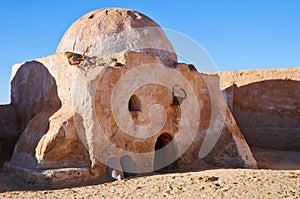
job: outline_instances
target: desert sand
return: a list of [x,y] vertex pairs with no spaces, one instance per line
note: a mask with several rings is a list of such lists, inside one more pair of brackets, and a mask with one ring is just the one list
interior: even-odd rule
[[207,169],[211,166],[200,161],[193,165],[188,170],[182,171],[179,170],[173,173],[158,174],[154,173],[150,176],[141,176],[129,179],[96,185],[69,188],[53,190],[37,190],[29,189],[26,185],[19,182],[17,178],[2,171],[0,173],[0,198],[300,198],[300,152],[282,151],[269,150],[260,148],[254,148],[253,151],[261,169],[221,169],[217,168],[211,169]]

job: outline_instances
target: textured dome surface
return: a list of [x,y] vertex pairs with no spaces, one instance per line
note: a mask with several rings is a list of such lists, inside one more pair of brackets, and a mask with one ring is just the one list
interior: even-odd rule
[[121,8],[105,8],[107,9],[95,10],[85,15],[72,24],[61,40],[56,52],[72,52],[89,56],[99,56],[105,55],[109,56],[111,54],[126,51],[144,52],[157,55],[164,61],[177,61],[177,57],[172,45],[158,24],[148,17],[138,12],[132,10]]

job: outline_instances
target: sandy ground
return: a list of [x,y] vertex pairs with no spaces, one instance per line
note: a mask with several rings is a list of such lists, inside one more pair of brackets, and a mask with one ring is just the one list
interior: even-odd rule
[[215,169],[199,171],[192,171],[192,169],[188,172],[181,172],[138,177],[130,179],[97,185],[71,188],[55,190],[27,190],[25,186],[19,183],[17,178],[0,171],[0,198],[300,198],[300,152],[277,151],[255,148],[254,151],[255,156],[258,161],[261,168],[270,168],[268,169],[253,170],[247,169]]

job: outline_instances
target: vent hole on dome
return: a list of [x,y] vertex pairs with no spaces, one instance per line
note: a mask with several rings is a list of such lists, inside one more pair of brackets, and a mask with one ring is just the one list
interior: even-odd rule
[[89,16],[89,19],[93,19],[94,18],[94,14],[93,14]]

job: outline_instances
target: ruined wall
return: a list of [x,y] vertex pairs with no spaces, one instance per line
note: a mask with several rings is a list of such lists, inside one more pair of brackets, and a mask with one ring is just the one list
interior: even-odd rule
[[73,115],[71,105],[71,92],[70,88],[73,81],[72,78],[76,72],[76,65],[73,69],[62,67],[69,63],[66,54],[57,54],[52,56],[42,58],[35,61],[18,64],[14,66],[12,74],[12,103],[17,111],[16,115],[19,120],[20,126],[20,132],[18,142],[14,149],[14,153],[10,162],[12,164],[21,165],[27,168],[57,168],[65,165],[79,167],[88,164],[89,157],[83,145],[79,140],[76,129],[73,129],[72,120]]
[[254,70],[244,71],[222,72],[220,74],[221,86],[224,91],[229,106],[238,124],[250,145],[277,149],[296,150],[300,150],[300,77],[300,68],[289,68],[285,69],[276,69]]

